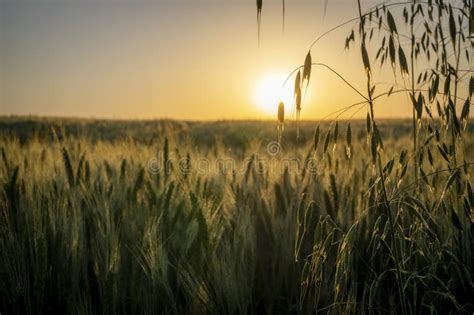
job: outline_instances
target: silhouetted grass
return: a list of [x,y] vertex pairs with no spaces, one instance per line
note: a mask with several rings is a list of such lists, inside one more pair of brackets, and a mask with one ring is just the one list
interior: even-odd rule
[[[351,122],[350,136],[345,122],[338,122],[338,138],[334,129],[322,123],[317,142],[314,136],[315,122],[300,122],[300,139],[297,143],[294,123],[286,123],[281,153],[269,156],[266,144],[277,139],[276,122],[214,122],[47,120],[4,118],[1,122],[0,146],[3,154],[0,170],[0,181],[3,188],[0,197],[0,310],[7,314],[42,313],[303,313],[384,312],[401,310],[388,220],[379,188],[380,178],[373,168],[365,130],[365,122]],[[443,140],[427,143],[432,158],[426,154],[421,158],[423,175],[418,183],[419,192],[416,196],[411,159],[410,121],[378,122],[384,138],[383,161],[386,191],[395,219],[394,241],[399,245],[405,303],[411,312],[473,312],[473,196],[469,163],[451,171],[440,150]],[[226,172],[218,169],[200,171],[198,161],[206,159],[212,163],[227,156],[236,160],[234,167]],[[170,161],[169,174],[151,172],[148,162],[157,156],[158,151]],[[314,167],[301,171],[287,165],[285,158],[296,158]],[[467,159],[473,152],[472,128],[467,130],[465,139]],[[282,167],[261,172],[261,166],[272,162]],[[50,127],[60,130],[55,141]],[[180,168],[179,157],[186,161],[186,168]]]

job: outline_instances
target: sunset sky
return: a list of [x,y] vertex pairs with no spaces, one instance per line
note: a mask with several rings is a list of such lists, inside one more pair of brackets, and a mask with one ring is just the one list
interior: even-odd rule
[[[257,39],[256,6],[253,0],[0,0],[0,114],[118,118],[230,119],[266,119],[275,117],[277,105],[268,104],[271,92],[283,77],[303,62],[309,46],[318,35],[338,24],[357,15],[357,1],[329,0],[325,16],[322,0],[287,0],[286,25],[282,33],[281,1],[273,0],[264,1],[260,46]],[[361,100],[358,96],[326,69],[313,69],[311,85],[302,112],[302,119],[320,119],[333,111]],[[329,64],[357,86],[364,90],[363,70],[360,64],[359,48],[344,51],[344,40],[351,28],[347,27],[327,37],[312,50],[313,61]],[[378,103],[377,113],[379,117],[407,116],[412,112],[404,96],[385,103]],[[374,1],[362,1],[365,8],[373,7]],[[366,113],[363,109],[356,118]],[[387,89],[382,85],[380,91]]]

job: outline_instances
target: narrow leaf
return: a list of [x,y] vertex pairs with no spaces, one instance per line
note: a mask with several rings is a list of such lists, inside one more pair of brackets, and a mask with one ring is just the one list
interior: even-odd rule
[[352,136],[350,123],[349,123],[347,128],[346,137],[346,142],[347,146],[351,146],[351,144]]

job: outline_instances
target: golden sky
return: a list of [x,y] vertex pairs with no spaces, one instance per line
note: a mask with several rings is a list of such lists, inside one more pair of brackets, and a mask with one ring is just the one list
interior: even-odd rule
[[[268,104],[279,91],[271,92],[286,75],[303,62],[309,46],[317,36],[334,26],[357,15],[357,1],[329,0],[325,16],[323,12],[323,1],[313,0],[287,1],[285,29],[282,33],[281,1],[273,0],[264,1],[260,46],[257,40],[256,6],[253,0],[0,0],[0,114],[118,118],[228,119],[258,119],[275,118],[277,105]],[[310,87],[302,111],[302,119],[317,119],[361,99],[326,69],[313,69]],[[320,41],[312,50],[313,61],[328,64],[361,89],[365,89],[364,74],[360,61],[359,49],[344,50],[344,40],[352,24]],[[380,117],[408,116],[412,113],[405,96],[377,104],[376,114]],[[374,5],[375,1],[362,1],[366,9]],[[291,117],[291,104],[287,104],[287,116]],[[366,116],[364,108],[355,118]],[[389,88],[380,84],[379,92]]]

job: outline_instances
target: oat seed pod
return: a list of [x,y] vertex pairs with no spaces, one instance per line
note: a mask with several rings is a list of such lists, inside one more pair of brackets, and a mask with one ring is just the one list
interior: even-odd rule
[[281,100],[278,107],[278,122],[281,124],[285,123],[284,122],[284,104]]

